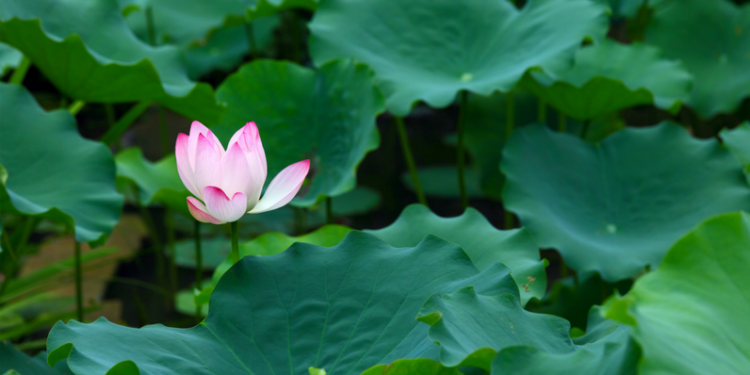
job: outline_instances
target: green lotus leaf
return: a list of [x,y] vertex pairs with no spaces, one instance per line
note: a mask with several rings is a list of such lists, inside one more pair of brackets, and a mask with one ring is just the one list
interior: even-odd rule
[[353,189],[356,184],[356,168],[367,153],[379,145],[379,137],[375,124],[375,117],[384,110],[381,96],[373,85],[371,73],[367,67],[349,60],[339,60],[325,65],[318,70],[309,69],[287,62],[257,60],[241,67],[239,71],[225,80],[216,92],[219,100],[228,104],[229,109],[222,123],[211,128],[220,139],[228,141],[234,132],[249,121],[255,121],[259,128],[268,160],[268,181],[285,167],[300,160],[311,159],[311,172],[308,178],[310,182],[291,203],[297,206],[312,206],[322,202],[325,197],[335,197]]
[[[193,80],[214,69],[218,69],[229,72],[233,70],[241,63],[244,56],[250,52],[250,46],[245,25],[235,25],[220,28],[211,33],[206,42],[188,46],[185,52],[189,75]],[[280,25],[280,19],[277,15],[257,19],[252,22],[253,34],[256,47],[261,52],[267,50],[273,43],[274,30]]]
[[14,68],[18,66],[21,61],[23,57],[22,53],[10,46],[4,43],[0,43],[0,78],[9,70]]
[[388,111],[398,116],[406,116],[415,102],[421,100],[433,107],[441,108],[450,105],[459,91],[466,90],[487,96],[496,90],[506,92],[513,88],[526,70],[533,67],[552,68],[568,65],[573,53],[585,38],[601,39],[608,28],[607,7],[584,0],[531,0],[520,11],[509,1],[477,0],[459,2],[450,0],[374,1],[356,1],[334,0],[321,3],[309,27],[311,31],[310,52],[316,66],[339,57],[353,57],[370,65],[376,73],[378,85],[385,95]]
[[311,11],[315,11],[318,6],[318,0],[241,0],[247,5],[246,17],[250,19],[255,19],[261,17],[265,17],[279,12],[284,10],[296,8],[305,9]]
[[123,199],[115,189],[115,166],[110,151],[101,143],[84,139],[79,135],[74,117],[64,110],[46,112],[38,105],[30,93],[18,85],[0,84],[0,141],[0,162],[7,171],[7,182],[0,186],[0,200],[3,210],[13,209],[17,212],[27,215],[39,215],[65,224],[75,230],[76,240],[83,242],[102,242],[118,221],[122,210]]
[[[470,197],[472,192],[500,200],[504,179],[498,167],[502,157],[503,148],[506,141],[507,96],[501,93],[495,93],[490,96],[469,95],[465,111],[467,126],[464,132],[464,141],[474,167],[466,171],[467,188]],[[516,89],[513,93],[514,126],[518,127],[538,122],[539,101],[528,92]],[[585,139],[596,142],[624,126],[619,118],[611,116],[591,121]],[[438,192],[446,196],[459,197],[456,178],[447,176],[449,172],[442,172],[442,176],[432,176],[428,173],[425,178],[434,178],[437,188],[427,182],[423,183],[426,194],[439,188]],[[581,132],[583,123],[565,117],[566,132],[577,135]],[[554,107],[546,109],[547,123],[557,130],[559,122],[559,116]],[[473,178],[479,179],[478,183],[481,185],[481,192],[474,191]]]
[[574,345],[569,336],[570,324],[563,319],[549,315],[536,314],[525,311],[520,304],[517,294],[507,293],[489,296],[479,294],[470,286],[452,294],[442,295],[433,295],[424,305],[420,311],[417,319],[431,326],[429,332],[429,337],[440,345],[440,362],[447,367],[466,366],[481,368],[489,372],[492,360],[499,351],[508,347],[521,345],[535,347],[540,347],[549,352],[559,354],[575,350]]
[[599,43],[579,49],[576,53],[574,65],[565,69],[545,71],[534,70],[525,75],[520,85],[566,115],[580,121],[589,120],[633,106],[651,104],[674,113],[679,110],[681,103],[689,98],[692,82],[692,77],[680,62],[666,60],[661,57],[661,52],[655,47],[637,44],[625,45],[609,40],[605,40]]
[[146,160],[139,148],[129,148],[118,153],[115,157],[118,178],[129,181],[138,187],[138,199],[142,205],[147,206],[155,203],[159,203],[187,217],[192,217],[187,208],[186,197],[190,195],[178,175],[175,156],[171,154],[154,164]]
[[610,301],[608,317],[633,325],[633,337],[641,346],[643,353],[638,374],[743,374],[750,368],[750,342],[746,339],[750,333],[750,322],[746,319],[750,311],[750,290],[741,286],[750,284],[750,218],[745,212],[720,215],[705,221],[675,243],[668,252],[659,268],[637,280],[630,292],[623,297]]
[[745,121],[734,129],[723,129],[719,135],[722,140],[724,146],[741,162],[743,166],[750,164],[750,122]]
[[8,0],[0,3],[0,40],[22,51],[44,75],[63,93],[68,97],[88,102],[105,103],[153,100],[187,117],[206,122],[218,121],[225,109],[216,102],[212,88],[207,84],[193,82],[188,78],[180,50],[175,47],[152,47],[138,40],[128,28],[121,15],[115,0],[103,0],[84,5],[76,0]]
[[443,366],[438,362],[427,359],[416,359],[410,360],[397,360],[392,363],[375,366],[362,373],[361,375],[409,375],[413,374],[428,375],[463,375],[457,368],[447,368]]
[[614,375],[635,375],[638,361],[640,357],[640,351],[630,338],[631,328],[603,318],[599,308],[595,307],[589,312],[588,330],[584,336],[572,339],[577,350],[560,354],[548,352],[536,347],[512,347],[504,350],[493,359],[491,374],[562,375],[568,374],[589,375],[609,374]]
[[545,293],[547,282],[543,263],[540,259],[539,250],[534,240],[526,229],[498,230],[477,210],[469,207],[460,217],[444,218],[436,215],[424,206],[415,204],[407,207],[393,224],[383,229],[365,231],[397,247],[416,246],[426,235],[434,235],[459,245],[465,250],[478,269],[484,270],[496,263],[501,263],[508,267],[514,280],[519,287],[523,305],[532,297],[541,298]]
[[746,5],[740,6],[726,0],[687,0],[678,2],[672,1],[661,1],[655,7],[645,35],[645,42],[660,47],[668,58],[681,60],[694,76],[694,86],[691,97],[687,103],[702,116],[708,118],[720,113],[733,112],[750,92],[750,76],[747,72],[749,66],[747,56],[750,51],[750,46],[745,35],[750,27],[750,6]]
[[611,287],[596,274],[577,275],[578,282],[572,277],[562,278],[553,283],[548,293],[540,300],[531,300],[525,307],[528,311],[559,316],[570,322],[571,326],[585,331],[587,327],[587,322],[590,317],[589,313],[592,307],[604,303],[605,299],[611,295],[614,290],[624,291],[628,290],[631,283],[629,279],[621,282]]
[[695,225],[706,218],[720,213],[750,208],[750,189],[745,182],[741,165],[715,140],[700,140],[693,138],[681,127],[671,122],[648,128],[625,128],[593,146],[573,136],[552,131],[538,124],[517,129],[504,149],[502,170],[508,180],[503,196],[507,208],[517,214],[524,226],[529,229],[541,248],[555,248],[562,254],[567,264],[580,273],[599,272],[605,281],[617,281],[639,274],[648,265],[657,265],[671,244]]
[[[593,0],[603,4],[607,4],[611,9],[614,17],[623,18],[631,18],[635,17],[638,13],[639,9],[645,1],[643,0]],[[648,4],[651,5],[659,1],[657,0],[650,0]]]
[[7,374],[15,370],[16,374],[25,375],[60,375],[61,373],[48,366],[43,359],[28,356],[14,347],[10,342],[0,341],[0,373]]
[[357,374],[373,366],[404,358],[436,359],[436,346],[426,337],[427,327],[414,319],[424,301],[433,293],[448,293],[470,285],[485,293],[507,292],[516,288],[506,268],[498,264],[480,273],[466,254],[458,246],[430,236],[414,248],[394,248],[372,236],[353,231],[339,246],[328,248],[298,243],[281,254],[264,257],[244,257],[223,276],[211,297],[209,317],[192,329],[177,329],[156,325],[135,329],[120,326],[101,319],[88,325],[75,322],[57,324],[50,333],[48,343],[50,364],[65,360],[75,374],[103,374],[116,367],[121,375],[154,373],[205,374],[262,373],[288,372],[298,374],[307,373],[310,367],[323,369],[329,374]]

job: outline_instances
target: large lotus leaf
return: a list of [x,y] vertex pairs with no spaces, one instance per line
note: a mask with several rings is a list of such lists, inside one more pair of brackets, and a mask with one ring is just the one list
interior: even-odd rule
[[389,111],[398,116],[405,116],[416,101],[422,100],[431,106],[440,108],[449,105],[459,91],[466,90],[483,95],[512,89],[527,69],[534,67],[552,68],[567,65],[574,52],[585,38],[590,37],[597,39],[603,36],[609,26],[604,7],[585,0],[531,0],[519,11],[510,1],[480,0],[463,1],[443,0],[413,0],[355,1],[336,0],[322,2],[309,26],[311,31],[310,50],[314,62],[319,65],[338,57],[353,57],[370,65],[375,71],[379,86],[387,98],[386,103]]
[[436,359],[436,347],[427,337],[427,326],[414,319],[424,301],[433,293],[449,293],[469,285],[487,293],[507,291],[515,286],[506,269],[499,264],[480,273],[460,247],[431,236],[414,248],[394,248],[372,236],[353,231],[341,245],[329,248],[297,243],[281,254],[265,257],[244,257],[225,274],[211,297],[209,317],[192,329],[177,329],[154,325],[139,329],[125,328],[102,319],[90,324],[73,323],[56,325],[50,333],[48,343],[48,362],[53,364],[66,359],[71,370],[78,374],[102,374],[119,370],[118,374],[160,374],[307,373],[309,367],[327,370],[328,375],[357,374],[373,366],[404,358]]
[[573,339],[577,350],[560,354],[547,352],[535,347],[517,347],[507,348],[494,358],[492,365],[492,374],[563,375],[571,374],[584,375],[635,375],[638,361],[640,357],[640,350],[630,339],[631,327],[609,320],[603,319],[599,308],[592,308],[589,314],[588,331],[584,336]]
[[[197,43],[186,48],[186,59],[188,67],[188,74],[192,79],[196,79],[202,75],[214,69],[218,69],[229,72],[235,69],[241,62],[243,58],[250,50],[250,44],[245,24],[222,27],[212,32],[205,43]],[[277,15],[255,19],[251,25],[253,29],[253,37],[256,47],[261,54],[273,44],[274,31],[280,25],[280,19]]]
[[689,99],[692,82],[692,77],[680,62],[662,59],[660,50],[654,47],[640,44],[626,45],[609,40],[605,40],[599,43],[579,49],[576,53],[574,65],[568,68],[544,72],[537,70],[529,72],[521,82],[521,86],[530,91],[565,115],[581,121],[588,120],[637,105],[652,104],[657,107],[675,112],[680,108],[682,101]]
[[21,52],[6,44],[0,42],[0,78],[9,70],[16,67],[21,61],[23,57]]
[[580,273],[599,272],[604,280],[617,281],[636,275],[648,265],[657,265],[671,244],[695,225],[706,218],[720,213],[750,208],[750,189],[745,182],[741,166],[716,140],[700,140],[692,138],[684,129],[674,123],[664,123],[650,128],[625,128],[593,146],[573,136],[558,133],[537,125],[518,129],[507,144],[503,155],[502,170],[508,179],[503,195],[506,206],[518,215],[542,248],[556,248],[561,252],[567,264]]
[[725,147],[741,162],[743,166],[750,164],[750,122],[745,121],[734,129],[723,129],[719,134]]
[[138,187],[138,197],[142,205],[146,206],[157,202],[188,217],[192,217],[187,209],[186,197],[190,195],[181,180],[178,174],[174,155],[169,155],[156,163],[152,163],[145,159],[140,148],[131,148],[122,151],[115,156],[115,161],[117,168],[117,175],[119,179],[124,179],[133,183]]
[[315,11],[318,5],[318,0],[242,0],[247,6],[246,17],[249,19],[254,19],[267,16],[289,9],[297,8]]
[[375,366],[362,373],[361,375],[409,375],[413,374],[428,375],[464,375],[456,368],[447,368],[435,361],[427,359],[405,359],[395,361],[392,363]]
[[521,292],[521,298],[523,305],[532,297],[542,298],[546,289],[546,276],[543,263],[540,259],[539,250],[534,240],[526,229],[498,230],[479,212],[469,207],[461,216],[450,218],[439,217],[424,206],[415,204],[407,207],[396,221],[388,227],[378,230],[364,231],[378,237],[393,246],[401,247],[416,246],[426,235],[434,235],[460,245],[480,270],[485,270],[496,262],[501,263],[508,267]]
[[643,357],[639,366],[639,374],[745,374],[750,367],[750,322],[747,318],[750,313],[750,289],[744,287],[750,283],[750,216],[746,213],[731,213],[712,218],[702,223],[673,245],[657,270],[637,280],[632,290],[622,298],[611,303],[607,316],[633,325],[633,337],[642,347]]
[[[476,173],[481,185],[481,192],[488,197],[500,200],[504,179],[498,167],[502,157],[503,147],[506,141],[507,95],[500,93],[495,93],[490,96],[469,95],[465,111],[467,126],[464,132],[464,142],[476,170],[470,169],[466,171],[467,189],[471,197],[472,187],[472,173]],[[516,89],[513,93],[514,128],[538,122],[539,101],[528,92]],[[591,121],[585,138],[590,141],[598,141],[623,126],[620,119],[615,116],[611,116]],[[434,172],[425,176],[443,180],[435,183],[441,188],[438,192],[455,197],[459,196],[455,177],[448,179],[448,172],[441,171],[440,177]],[[566,132],[577,135],[581,133],[582,123],[565,117]],[[546,109],[547,124],[557,129],[559,122],[559,115],[552,107]],[[423,183],[426,194],[434,188],[427,183]]]
[[356,168],[367,153],[379,145],[379,137],[375,124],[375,117],[384,110],[381,96],[373,85],[371,73],[367,67],[349,60],[340,60],[327,64],[316,71],[287,62],[257,60],[241,67],[239,71],[225,80],[217,91],[217,97],[230,106],[222,123],[211,128],[221,140],[228,141],[236,130],[249,121],[255,121],[259,128],[267,156],[269,180],[285,167],[300,160],[311,159],[310,183],[291,203],[298,206],[311,206],[321,202],[324,198],[340,195],[354,188],[356,184]]
[[47,365],[43,359],[28,356],[15,348],[13,346],[10,342],[0,341],[0,374],[3,374],[13,369],[21,375],[59,375],[61,374]]
[[83,242],[102,240],[118,221],[122,210],[123,199],[115,189],[115,166],[110,151],[101,143],[84,139],[79,135],[74,118],[65,110],[46,112],[38,105],[30,93],[18,85],[0,84],[0,162],[7,171],[7,182],[0,190],[3,209],[8,210],[5,202],[9,199],[16,211],[28,215],[40,215],[63,223],[75,229],[76,239]]
[[60,91],[69,97],[89,102],[105,103],[154,100],[187,117],[207,122],[218,121],[225,109],[216,102],[211,86],[203,83],[196,84],[188,78],[180,50],[175,47],[152,47],[138,40],[128,28],[121,15],[115,0],[105,0],[82,3],[76,0],[7,0],[0,2],[0,39],[24,53]]
[[489,296],[479,294],[470,286],[451,294],[443,295],[434,295],[423,305],[417,319],[430,325],[429,337],[440,345],[440,362],[447,367],[464,366],[477,367],[489,371],[492,360],[496,354],[504,348],[521,345],[541,348],[548,352],[559,354],[575,350],[574,345],[569,336],[570,325],[565,319],[549,315],[531,313],[524,310],[520,304],[518,294],[506,293]]
[[667,57],[681,60],[693,75],[695,79],[693,91],[688,103],[703,117],[710,117],[719,113],[734,111],[745,97],[750,93],[750,61],[746,58],[750,50],[750,41],[745,35],[750,27],[750,8],[747,4],[739,6],[730,1],[722,0],[686,0],[684,1],[661,1],[655,8],[645,33],[645,41],[661,48]]

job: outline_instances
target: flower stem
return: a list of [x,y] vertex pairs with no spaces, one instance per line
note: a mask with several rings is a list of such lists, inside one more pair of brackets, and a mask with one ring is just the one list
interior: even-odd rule
[[334,220],[332,208],[332,200],[329,196],[326,199],[326,218],[327,224],[333,224]]
[[395,121],[397,128],[403,153],[409,170],[417,197],[420,204],[427,206],[427,202],[420,182],[417,170],[409,143],[405,127],[404,121],[402,117],[395,117]]
[[81,100],[76,100],[67,108],[68,112],[72,114],[73,116],[77,115],[80,111],[86,104],[87,103]]
[[461,204],[463,209],[468,208],[469,204],[465,181],[465,156],[464,131],[466,119],[465,120],[468,103],[468,92],[464,90],[460,94],[460,109],[457,127],[457,173],[459,192]]
[[31,65],[31,61],[28,57],[24,56],[21,61],[15,69],[13,73],[10,78],[9,83],[13,84],[17,84],[21,85],[24,79],[27,72]]
[[83,322],[83,316],[84,312],[83,305],[82,277],[81,243],[76,240],[75,239],[75,278],[76,296],[77,318],[79,322]]
[[201,223],[195,219],[194,224],[194,235],[195,249],[196,271],[196,286],[198,289],[202,289],[203,277],[203,263],[202,259],[201,238],[200,229]]
[[121,136],[135,121],[139,117],[151,106],[152,102],[147,100],[137,103],[121,117],[117,121],[102,137],[100,141],[108,146],[110,146],[119,140]]
[[583,123],[583,127],[580,134],[580,138],[584,140],[586,139],[586,136],[588,132],[590,124],[590,120],[585,120]]
[[172,209],[166,208],[164,213],[165,217],[164,218],[167,235],[167,248],[169,252],[169,268],[170,290],[172,298],[176,294],[178,281],[177,277],[176,254],[174,220]]
[[244,26],[246,36],[248,43],[249,50],[249,54],[251,59],[258,59],[259,55],[258,49],[256,41],[255,34],[252,22],[245,21]]
[[232,263],[235,264],[239,261],[240,257],[239,255],[238,232],[238,221],[230,223],[231,230],[231,234],[232,250],[231,249],[232,257]]
[[165,108],[161,105],[158,106],[158,112],[159,126],[161,149],[163,158],[170,154],[170,146],[168,130],[166,119]]

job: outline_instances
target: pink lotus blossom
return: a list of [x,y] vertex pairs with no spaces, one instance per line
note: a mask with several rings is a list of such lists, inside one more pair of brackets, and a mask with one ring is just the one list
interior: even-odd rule
[[246,213],[259,213],[276,209],[288,204],[299,190],[309,170],[310,160],[301,161],[284,168],[270,183],[261,201],[260,196],[267,177],[267,167],[266,158],[257,126],[254,122],[248,123],[232,136],[226,152],[216,136],[201,123],[193,121],[189,135],[179,134],[176,143],[176,159],[179,176],[186,187],[195,197],[187,197],[188,209],[195,219],[201,222],[217,224],[237,221]]

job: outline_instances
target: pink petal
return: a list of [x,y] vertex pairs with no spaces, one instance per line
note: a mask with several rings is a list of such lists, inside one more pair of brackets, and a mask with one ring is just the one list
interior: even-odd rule
[[241,192],[235,193],[231,199],[219,188],[212,186],[207,186],[204,190],[205,201],[208,212],[212,214],[215,217],[225,222],[233,222],[239,220],[245,213],[247,205],[247,199],[245,194]]
[[233,195],[238,192],[243,192],[247,196],[252,191],[251,176],[251,170],[248,161],[239,144],[235,143],[230,146],[229,150],[222,159],[222,172],[221,189],[228,195]]
[[190,196],[191,197],[187,197],[187,202],[189,211],[194,218],[200,222],[216,224],[222,224],[224,223],[215,218],[208,213],[207,214],[207,209],[204,204],[194,197]]
[[[245,191],[248,197],[248,209],[254,208],[260,198],[266,178],[265,166],[261,158],[257,148],[244,154],[248,163],[251,173],[252,179],[249,187],[249,191]],[[239,144],[246,142],[249,135],[245,132],[238,143]]]
[[262,168],[263,174],[263,178],[264,183],[267,173],[267,164],[266,157],[261,140],[259,135],[259,131],[256,124],[253,122],[249,122],[235,133],[231,139],[229,145],[239,142],[244,152],[249,155],[253,151],[257,151]]
[[196,155],[195,165],[194,187],[197,191],[197,196],[205,202],[203,194],[205,186],[220,186],[222,178],[222,169],[221,156],[206,137],[202,134],[199,134]]
[[195,184],[194,177],[194,171],[189,159],[188,148],[189,137],[187,135],[180,133],[177,138],[175,149],[176,162],[179,176],[186,187],[193,195],[199,195],[197,190],[194,188]]
[[216,136],[206,127],[198,121],[192,121],[190,132],[188,146],[188,153],[190,160],[191,166],[195,169],[196,154],[199,137],[199,135],[203,135],[209,140],[211,145],[218,152],[220,156],[223,156],[224,152],[223,146]]
[[282,207],[292,200],[301,187],[304,180],[309,171],[310,164],[310,160],[304,160],[291,165],[282,170],[270,183],[263,198],[249,213],[258,213],[273,210]]

